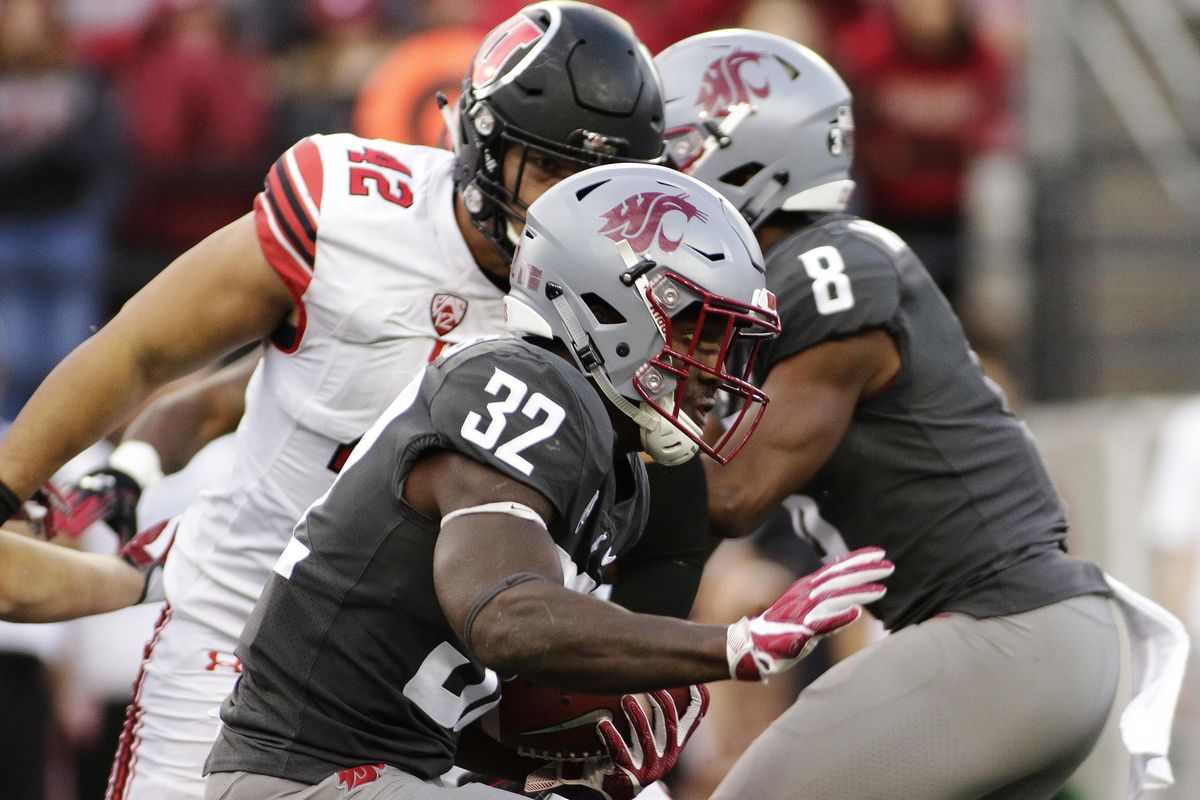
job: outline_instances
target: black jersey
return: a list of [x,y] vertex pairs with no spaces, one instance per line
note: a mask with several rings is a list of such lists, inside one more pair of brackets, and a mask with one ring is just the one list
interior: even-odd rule
[[957,611],[981,617],[1021,612],[1080,594],[1109,592],[1099,567],[1065,556],[1066,523],[1063,507],[1025,425],[1009,411],[997,386],[985,378],[956,317],[917,258],[894,233],[865,220],[834,214],[777,243],[767,254],[767,283],[778,299],[783,334],[765,345],[757,363],[761,381],[780,360],[820,343],[872,329],[884,329],[895,339],[903,364],[895,384],[880,395],[859,403],[844,438],[803,492],[788,502],[799,528],[827,550],[875,545],[884,547],[897,566],[886,596],[871,609],[892,630],[942,612]]
[[498,701],[499,680],[454,633],[435,598],[432,561],[440,521],[417,514],[402,499],[403,484],[416,459],[431,449],[457,451],[539,491],[554,507],[548,530],[559,550],[569,587],[586,592],[598,582],[602,567],[633,544],[646,518],[645,471],[638,455],[614,457],[614,434],[603,402],[582,374],[565,360],[519,339],[497,339],[467,346],[444,357],[416,378],[365,436],[327,494],[300,521],[244,631],[237,652],[244,662],[243,675],[220,711],[224,726],[207,763],[207,771],[248,771],[314,783],[340,769],[364,763],[387,763],[426,779],[443,773],[451,766],[459,730]]

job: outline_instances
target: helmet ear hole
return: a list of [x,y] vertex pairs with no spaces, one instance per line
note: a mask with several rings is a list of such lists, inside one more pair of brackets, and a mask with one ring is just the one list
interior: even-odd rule
[[723,183],[740,187],[745,185],[751,180],[763,169],[764,165],[757,162],[749,162],[725,173],[717,179]]
[[599,324],[621,324],[627,322],[626,317],[620,313],[617,309],[597,294],[589,292],[581,295],[581,299]]

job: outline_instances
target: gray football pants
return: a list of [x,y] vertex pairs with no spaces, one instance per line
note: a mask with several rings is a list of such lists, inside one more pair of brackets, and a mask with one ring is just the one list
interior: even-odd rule
[[799,699],[764,732],[739,759],[710,800],[1037,800],[1050,797],[1084,760],[1095,745],[1114,702],[1120,669],[1120,636],[1111,602],[1092,594],[1016,615],[984,619],[949,614],[897,632],[837,665],[801,692]]
[[264,775],[244,772],[221,772],[209,774],[206,783],[205,800],[344,800],[473,800],[512,800],[521,796],[479,784],[469,784],[463,787],[445,787],[435,782],[428,782],[394,767],[385,767],[375,778],[353,785],[335,773],[316,785],[311,785]]

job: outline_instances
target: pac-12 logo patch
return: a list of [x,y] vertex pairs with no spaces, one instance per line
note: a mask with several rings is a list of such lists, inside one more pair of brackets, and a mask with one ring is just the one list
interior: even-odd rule
[[382,763],[355,766],[337,772],[337,787],[348,791],[378,779],[387,766]]
[[604,225],[598,232],[615,241],[626,240],[635,252],[643,252],[653,244],[656,236],[661,249],[668,252],[675,250],[681,242],[687,223],[693,219],[706,220],[707,216],[688,200],[686,194],[671,195],[660,192],[643,192],[626,199],[601,215]]
[[751,102],[751,95],[761,99],[770,95],[770,86],[765,76],[760,74],[760,80],[754,81],[744,71],[748,64],[757,64],[765,57],[770,58],[769,53],[735,50],[716,59],[705,69],[696,105],[711,117],[725,116],[731,106]]
[[435,330],[439,335],[446,335],[460,324],[465,316],[468,305],[468,301],[456,295],[445,293],[434,294],[431,304],[430,311],[432,323]]

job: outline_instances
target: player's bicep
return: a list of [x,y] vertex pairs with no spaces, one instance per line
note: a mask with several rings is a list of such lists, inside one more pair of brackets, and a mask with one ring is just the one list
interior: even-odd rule
[[534,489],[486,465],[456,453],[444,452],[424,458],[414,467],[406,484],[405,497],[417,505],[426,505],[441,522],[434,553],[434,578],[438,599],[447,618],[459,636],[469,643],[471,625],[484,606],[501,592],[529,579],[547,580],[561,585],[563,578],[557,547],[547,531],[546,522],[553,512],[550,502]]
[[111,333],[123,335],[143,369],[153,377],[166,380],[184,374],[250,341],[264,337],[286,319],[292,308],[292,298],[283,282],[265,260],[256,237],[253,219],[249,214],[220,229],[179,257],[130,300],[109,326]]

